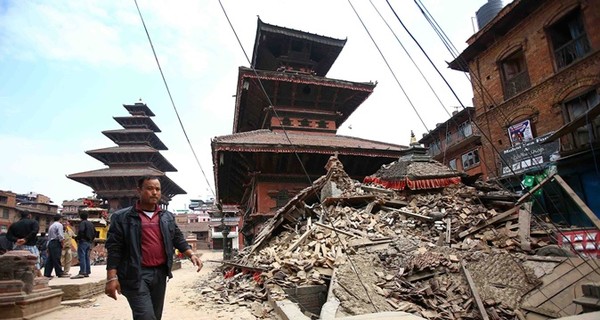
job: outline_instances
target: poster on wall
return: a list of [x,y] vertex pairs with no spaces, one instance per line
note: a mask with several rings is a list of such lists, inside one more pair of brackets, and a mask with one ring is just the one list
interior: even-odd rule
[[531,125],[531,120],[525,120],[518,123],[510,126],[508,129],[509,138],[510,138],[512,146],[515,146],[533,139],[533,135]]

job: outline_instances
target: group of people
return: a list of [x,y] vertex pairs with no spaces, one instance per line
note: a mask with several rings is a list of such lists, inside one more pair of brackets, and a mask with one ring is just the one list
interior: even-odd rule
[[[96,232],[94,226],[88,219],[88,214],[84,212],[80,214],[81,221],[76,235],[69,222],[59,214],[53,215],[53,222],[46,233],[42,233],[38,238],[39,223],[31,217],[30,212],[22,212],[20,220],[10,225],[6,235],[6,240],[12,244],[12,250],[27,250],[36,256],[35,272],[37,276],[42,276],[41,268],[44,267],[43,277],[52,278],[53,269],[56,276],[63,278],[70,277],[74,279],[88,277],[91,271],[90,264],[90,253]],[[72,277],[69,272],[71,265],[73,248],[76,248],[80,267],[79,273]]]
[[[160,178],[149,176],[138,180],[137,188],[139,199],[135,205],[115,212],[110,218],[110,225],[105,246],[107,251],[107,277],[105,287],[105,294],[116,300],[119,293],[126,297],[132,312],[133,319],[146,320],[159,320],[162,316],[167,280],[173,276],[171,270],[176,249],[196,266],[198,273],[203,266],[202,262],[193,252],[175,221],[174,214],[161,208],[161,187]],[[50,277],[53,269],[58,277],[68,277],[71,246],[75,245],[70,238],[74,236],[69,224],[61,224],[62,215],[56,215],[47,233],[47,241],[41,241],[48,246],[44,250],[48,255],[45,263],[44,276]],[[14,242],[14,248],[28,250],[40,258],[36,240],[39,224],[24,212],[22,219],[9,227],[8,236],[9,240]],[[88,277],[90,273],[89,253],[95,233],[94,227],[87,219],[87,214],[83,213],[75,236],[80,267],[79,274],[70,278],[79,278]],[[39,274],[40,263],[36,265]],[[61,255],[64,261],[61,266]]]

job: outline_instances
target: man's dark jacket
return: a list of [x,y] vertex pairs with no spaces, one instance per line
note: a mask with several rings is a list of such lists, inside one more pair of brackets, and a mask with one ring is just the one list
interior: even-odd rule
[[35,246],[37,241],[37,234],[39,230],[39,225],[37,221],[33,219],[27,218],[23,218],[16,223],[11,224],[6,235],[8,240],[15,242],[19,239],[27,239],[25,245],[30,246]]
[[[141,242],[141,220],[134,206],[119,210],[111,216],[107,240],[105,246],[108,252],[107,263],[107,270],[112,269],[117,269],[117,274],[121,287],[125,289],[137,290],[141,282],[141,261],[142,257]],[[185,239],[181,231],[175,222],[174,216],[171,212],[164,210],[160,210],[160,228],[163,238],[167,262],[168,277],[172,278],[171,268],[173,263],[174,247],[183,252],[191,248]]]

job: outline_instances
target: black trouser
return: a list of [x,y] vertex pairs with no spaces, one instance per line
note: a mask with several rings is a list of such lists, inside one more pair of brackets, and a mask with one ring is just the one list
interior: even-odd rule
[[127,299],[132,310],[133,318],[135,320],[160,320],[162,316],[166,288],[167,270],[165,265],[157,267],[142,267],[141,273],[142,279],[139,290],[128,290],[122,287],[122,293]]
[[48,256],[45,265],[44,272],[44,276],[50,277],[52,273],[52,269],[54,268],[56,276],[60,276],[63,273],[60,261],[62,246],[59,240],[54,239],[54,240],[49,241],[47,248],[48,250]]

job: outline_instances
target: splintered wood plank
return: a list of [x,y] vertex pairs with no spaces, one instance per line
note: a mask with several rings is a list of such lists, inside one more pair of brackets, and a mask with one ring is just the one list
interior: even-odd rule
[[526,203],[519,211],[519,215],[518,219],[519,229],[518,233],[519,235],[519,239],[521,243],[521,249],[527,251],[531,250],[530,236],[531,226],[531,207],[532,207],[531,203]]
[[524,195],[520,198],[518,200],[515,205],[517,206],[521,204],[527,200],[531,195],[544,186],[547,182],[551,180],[552,177],[554,177],[554,174],[550,174],[538,184],[531,189]]
[[540,279],[543,281],[543,286],[549,285],[551,283],[561,278],[570,271],[577,267],[586,263],[584,259],[576,257],[568,257],[563,261],[556,267],[554,269],[552,273],[544,276]]
[[315,225],[321,227],[337,232],[354,238],[358,237],[357,235],[343,230],[339,229],[327,224],[325,224],[318,222],[314,222]]
[[322,203],[325,206],[336,204],[340,204],[353,207],[358,207],[363,206],[368,203],[376,199],[376,195],[359,195],[361,196],[339,197],[329,197],[323,200]]
[[593,262],[589,261],[587,262],[579,258],[570,258],[561,264],[559,267],[555,268],[553,273],[542,278],[544,284],[543,286],[533,290],[531,294],[525,297],[522,304],[524,306],[539,307],[544,305],[544,308],[556,311],[560,311],[551,303],[545,303],[565,290],[572,293],[574,291],[572,287],[574,285],[578,282],[587,278],[590,273],[596,273],[595,268],[599,268]]
[[581,209],[591,221],[598,230],[600,230],[600,220],[588,206],[584,202],[574,191],[562,178],[560,175],[556,174],[554,177],[559,184]]
[[427,221],[433,221],[433,218],[428,216],[423,216],[425,215],[418,214],[408,211],[403,208],[399,209],[397,209],[390,207],[385,206],[381,206],[381,208],[390,211],[395,212],[412,217]]
[[463,238],[466,236],[493,224],[515,213],[519,207],[514,207],[490,219],[486,222],[478,226],[474,226],[465,231],[459,233],[459,238]]
[[470,274],[470,273],[466,267],[466,262],[463,260],[461,260],[461,265],[469,286],[472,293],[473,298],[474,298],[478,309],[483,320],[489,320],[489,317],[473,280]]
[[[566,315],[574,315],[579,313],[583,310],[582,306],[573,302],[575,298],[584,296],[583,295],[582,285],[590,282],[600,282],[600,268],[597,261],[592,261],[590,260],[588,265],[592,270],[584,276],[581,274],[582,278],[575,282],[568,288],[566,288],[548,301],[542,306],[551,305],[563,310]],[[582,266],[578,267],[581,271]]]
[[293,245],[288,248],[287,253],[291,253],[293,251],[310,235],[314,229],[315,228],[309,228],[309,229],[305,231],[305,232]]
[[573,302],[574,299],[584,295],[580,286],[584,283],[589,281],[585,278],[574,283],[560,292],[555,296],[548,301],[541,305],[542,308],[550,309],[561,310],[560,314],[566,316],[570,315],[574,315],[583,310],[583,308]]

